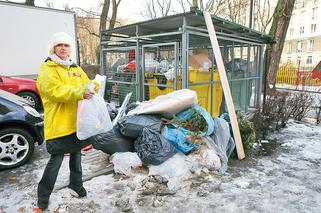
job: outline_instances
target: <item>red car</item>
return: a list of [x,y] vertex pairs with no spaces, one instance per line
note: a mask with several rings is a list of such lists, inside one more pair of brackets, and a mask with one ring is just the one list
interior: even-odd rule
[[11,93],[15,94],[28,100],[33,107],[38,110],[42,108],[42,105],[39,93],[36,86],[36,81],[31,79],[22,78],[5,76],[4,75],[0,75],[0,89],[4,90]]

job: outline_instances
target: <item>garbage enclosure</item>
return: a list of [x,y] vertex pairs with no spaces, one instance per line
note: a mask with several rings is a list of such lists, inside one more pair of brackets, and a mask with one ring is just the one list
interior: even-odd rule
[[[124,26],[101,32],[101,53],[101,73],[107,76],[106,100],[121,103],[127,92],[134,92],[131,101],[142,101],[151,99],[178,89],[188,88],[197,92],[199,104],[214,116],[220,115],[225,109],[221,83],[205,22],[202,12],[198,10],[188,12]],[[213,21],[230,85],[235,108],[246,111],[250,108],[257,108],[260,102],[262,86],[263,58],[263,48],[266,43],[272,42],[272,38],[267,35],[218,17],[212,16]]]

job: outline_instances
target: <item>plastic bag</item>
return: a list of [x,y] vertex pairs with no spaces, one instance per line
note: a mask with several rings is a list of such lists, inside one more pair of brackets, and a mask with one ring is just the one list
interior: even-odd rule
[[228,122],[221,118],[214,118],[215,126],[218,126],[217,127],[214,132],[210,137],[207,137],[207,142],[209,146],[210,147],[214,149],[220,158],[221,160],[222,165],[220,169],[220,173],[224,173],[227,169],[228,158],[230,154],[231,154],[235,147],[235,143],[232,137],[231,138],[230,128]]
[[158,96],[154,99],[140,103],[136,108],[128,112],[128,115],[141,114],[159,114],[167,118],[171,118],[176,114],[190,107],[195,103],[197,103],[197,94],[195,91],[187,89],[183,89],[179,90],[176,90],[172,92],[165,95],[162,95]]
[[94,148],[102,151],[108,154],[113,154],[116,152],[130,152],[134,151],[134,141],[130,139],[125,137],[121,134],[120,133],[118,128],[114,127],[113,129],[105,133],[102,133],[91,137],[87,139],[93,146]]
[[176,153],[175,149],[161,134],[153,130],[147,128],[143,128],[143,130],[141,134],[138,139],[134,142],[135,149],[138,155],[145,165],[146,164],[159,165],[165,161]]
[[138,138],[144,127],[148,127],[148,128],[158,132],[160,132],[161,128],[161,123],[162,123],[159,117],[160,116],[152,115],[132,115],[134,116],[129,116],[121,118],[118,122],[118,124],[121,134],[127,137],[135,139]]
[[191,162],[188,158],[188,157],[183,154],[179,152],[178,152],[166,161],[159,165],[150,165],[149,168],[149,176],[160,176],[168,178],[183,176],[186,176],[186,174],[190,174],[190,170],[191,171],[193,166],[192,166]]
[[197,149],[198,146],[197,145],[192,143],[187,140],[186,136],[192,134],[192,132],[180,127],[169,127],[165,126],[162,132],[162,134],[176,149],[185,154],[187,154]]
[[[207,169],[211,171],[218,170],[221,168],[221,161],[218,155],[215,150],[211,148],[209,144],[205,143],[200,146],[198,151],[193,153],[188,156],[193,159],[193,161],[198,163],[199,165],[199,169],[207,168]],[[207,140],[205,139],[204,139],[205,141]]]
[[106,105],[104,100],[101,96],[96,94],[90,99],[85,99],[78,102],[77,117],[77,136],[80,140],[84,140],[92,136],[102,133],[106,132],[112,128],[112,124]]
[[114,166],[114,172],[118,174],[123,174],[127,176],[130,176],[131,170],[131,168],[136,168],[142,166],[142,162],[138,156],[137,153],[128,152],[125,152],[121,153],[116,153],[111,156],[110,159]]
[[192,131],[184,128],[177,124],[175,124],[175,121],[180,122],[184,122],[188,120],[188,121],[192,122],[194,118],[192,118],[195,112],[197,112],[201,115],[204,120],[204,125],[206,122],[206,129],[200,132],[200,136],[203,136],[212,134],[214,130],[214,122],[210,114],[203,108],[196,104],[194,104],[192,108],[189,108],[184,111],[180,112],[175,118],[173,123],[172,124],[167,126],[163,129],[162,134],[174,147],[185,154],[187,154],[197,149],[198,145],[195,144],[188,140],[189,139],[185,136],[192,135],[196,132]]
[[183,181],[189,178],[190,178],[192,174],[197,166],[195,162],[194,162],[189,158],[183,154],[179,152],[176,153],[176,154],[161,164],[159,165],[150,165],[149,168],[149,176],[159,176],[164,177],[169,180],[168,181],[167,186],[170,190],[177,190],[183,186],[186,182]]

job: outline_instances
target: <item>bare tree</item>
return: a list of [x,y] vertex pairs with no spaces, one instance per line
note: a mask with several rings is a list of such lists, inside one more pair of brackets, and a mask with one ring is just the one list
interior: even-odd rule
[[115,25],[117,16],[118,9],[119,3],[120,5],[121,0],[115,1],[117,0],[112,0],[112,14],[109,25],[109,29],[113,29]]
[[223,12],[225,9],[226,5],[225,0],[211,0],[207,2],[205,9],[207,11],[214,15],[218,15],[223,14]]
[[[108,16],[110,7],[110,0],[104,0],[104,2],[102,10],[100,17],[100,31],[103,30],[105,30],[107,27]],[[121,2],[121,0],[112,0],[112,14],[110,20],[109,18],[109,22],[108,29],[113,29],[117,20],[117,16],[118,8]]]
[[65,11],[72,11],[72,9],[69,4],[70,3],[67,3],[63,4],[63,7]]
[[[91,11],[87,11],[81,8],[71,8],[75,11],[76,10],[78,15],[77,18],[78,37],[79,39],[80,53],[82,61],[92,63],[96,63],[99,56],[98,52],[99,44],[100,31],[105,30],[106,28],[110,29],[114,28],[117,22],[117,14],[118,8],[122,0],[104,0],[102,5],[102,12],[99,14],[95,12]],[[110,36],[107,36],[108,41],[110,38]]]
[[288,27],[294,6],[295,0],[278,0],[277,5],[274,11],[272,25],[269,33],[274,39],[275,43],[267,45],[265,52],[265,70],[267,78],[266,86],[271,85],[275,86],[276,78],[276,73],[278,69],[281,56]]
[[45,3],[47,8],[54,8],[54,6],[53,2],[47,2]]
[[227,0],[226,3],[227,6],[225,10],[223,10],[223,16],[236,23],[243,24],[243,26],[246,22],[246,17],[247,13],[248,5],[249,2],[246,0]]
[[198,0],[193,0],[192,3],[193,8],[194,7],[198,7],[199,5],[198,4]]
[[203,0],[192,0],[192,4],[191,7],[197,8],[203,11],[204,9],[204,7]]
[[79,17],[78,15],[77,20],[77,36],[79,40],[79,51],[82,63],[83,62],[92,64],[97,62],[96,56],[97,48],[99,44],[99,18],[97,17]]
[[[182,10],[184,13],[188,11],[188,10],[192,5],[190,1],[191,0],[177,0],[178,4],[181,6]],[[186,2],[188,5],[188,9],[186,9],[186,4],[185,6]]]
[[[169,15],[170,10],[172,7],[172,0],[147,0],[146,3],[144,10],[141,12],[142,16],[143,16],[150,19],[156,19],[156,18],[165,16]],[[184,5],[183,1],[181,5]]]
[[254,28],[259,31],[264,32],[266,32],[267,28],[271,22],[273,17],[271,13],[271,5],[270,0],[255,0],[254,3],[254,7],[256,12],[254,14]]
[[34,1],[36,0],[26,0],[25,3],[25,5],[34,6],[35,6]]
[[100,25],[99,29],[101,30],[105,30],[107,25],[107,20],[110,4],[110,0],[105,0],[103,4],[102,12],[100,16]]

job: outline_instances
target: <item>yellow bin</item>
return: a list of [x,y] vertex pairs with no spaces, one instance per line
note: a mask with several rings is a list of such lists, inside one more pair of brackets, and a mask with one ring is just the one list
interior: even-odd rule
[[[211,84],[205,84],[201,85],[190,86],[189,89],[196,91],[198,98],[198,104],[203,107],[209,112],[211,108],[211,100],[210,96],[211,92]],[[220,83],[218,84],[213,84],[212,91],[213,96],[212,101],[212,105],[213,107],[212,112],[212,116],[220,116],[220,111],[222,100],[222,87]],[[198,70],[190,69],[189,72],[189,83],[206,82],[211,82],[211,72],[199,72]],[[173,88],[167,87],[149,86],[149,99],[153,99],[160,95],[164,95],[173,91]],[[152,78],[147,78],[147,82],[150,84],[161,84],[174,86],[174,81],[167,80],[163,74],[154,74]],[[218,72],[214,70],[214,81],[218,81],[220,80]],[[180,89],[182,84],[179,76],[177,85],[177,89]]]

